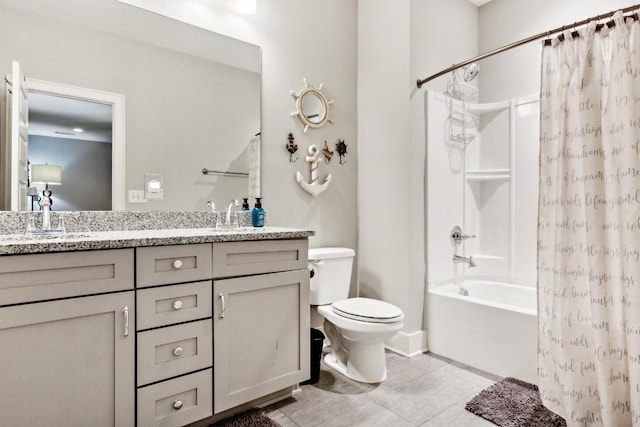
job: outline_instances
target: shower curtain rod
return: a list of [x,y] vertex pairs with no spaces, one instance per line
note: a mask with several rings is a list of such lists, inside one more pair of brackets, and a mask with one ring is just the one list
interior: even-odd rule
[[549,37],[553,34],[560,32],[595,21],[611,17],[619,10],[621,10],[624,14],[640,8],[640,3],[626,8],[614,10],[604,14],[599,15],[576,22],[571,25],[566,25],[541,33],[529,37],[485,53],[470,59],[451,66],[422,80],[417,80],[417,87],[420,88],[426,83],[434,79],[457,69],[486,58],[511,49],[531,42],[545,37]]

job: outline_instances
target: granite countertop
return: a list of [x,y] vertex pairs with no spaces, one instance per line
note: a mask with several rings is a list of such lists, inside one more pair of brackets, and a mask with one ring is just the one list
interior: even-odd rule
[[218,242],[305,238],[315,234],[314,230],[273,227],[258,228],[247,227],[236,230],[205,228],[183,228],[148,230],[97,231],[77,232],[55,235],[40,235],[10,234],[0,235],[0,255],[26,254],[86,250],[129,248],[136,247]]

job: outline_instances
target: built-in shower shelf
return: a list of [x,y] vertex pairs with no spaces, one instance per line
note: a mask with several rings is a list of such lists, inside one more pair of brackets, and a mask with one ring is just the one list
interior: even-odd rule
[[510,176],[510,172],[509,169],[495,169],[491,170],[467,170],[465,176],[468,181],[490,181],[509,180]]

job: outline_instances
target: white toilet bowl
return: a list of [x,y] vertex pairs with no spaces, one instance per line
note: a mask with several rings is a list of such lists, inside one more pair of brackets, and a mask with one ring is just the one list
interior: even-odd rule
[[324,330],[331,345],[331,352],[325,356],[324,360],[327,365],[346,376],[357,381],[368,383],[378,383],[384,381],[387,377],[384,342],[393,336],[402,328],[404,315],[400,309],[393,305],[385,302],[366,298],[351,298],[325,305],[317,306],[318,312],[325,318]]
[[324,331],[331,345],[331,352],[324,359],[328,366],[354,380],[369,383],[377,383],[385,380],[387,376],[384,343],[402,328],[404,315],[399,308],[389,303],[369,298],[348,298],[351,280],[352,263],[356,252],[349,248],[330,247],[309,249],[308,256],[311,274],[310,293],[310,304],[317,307],[318,313],[324,317]]

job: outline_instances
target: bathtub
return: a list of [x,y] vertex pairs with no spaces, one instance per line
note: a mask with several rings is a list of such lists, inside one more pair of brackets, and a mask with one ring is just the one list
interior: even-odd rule
[[[451,284],[429,285],[427,303],[427,325],[428,347],[431,352],[502,377],[514,377],[537,385],[537,309],[536,288],[491,281],[473,281],[467,280],[458,285]],[[460,285],[468,291],[468,296],[460,295]]]

